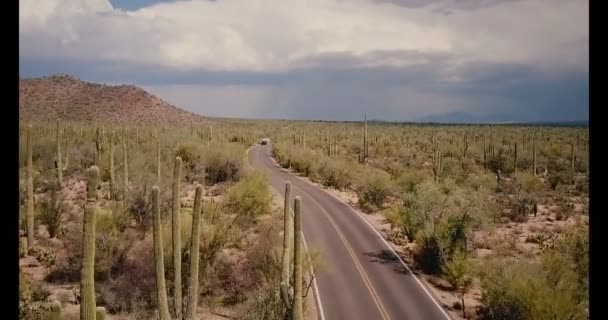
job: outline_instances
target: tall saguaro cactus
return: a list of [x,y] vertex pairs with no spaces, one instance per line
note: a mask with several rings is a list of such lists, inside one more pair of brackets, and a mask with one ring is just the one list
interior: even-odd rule
[[296,196],[294,200],[294,277],[293,281],[294,285],[294,292],[292,312],[292,320],[303,320],[302,291],[302,264],[301,241],[301,216],[300,212],[301,206],[301,196]]
[[574,142],[572,142],[570,143],[571,151],[571,168],[574,172],[575,168],[575,149]]
[[536,177],[537,173],[537,165],[536,148],[536,137],[534,134],[533,139],[532,145],[533,149],[533,173]]
[[56,161],[57,177],[58,181],[57,182],[59,186],[61,186],[63,178],[63,167],[62,163],[61,144],[61,131],[59,118],[56,122],[56,157],[57,157]]
[[518,149],[518,145],[516,140],[514,143],[514,172],[517,173],[518,169],[518,153],[517,155]]
[[200,239],[200,220],[202,208],[203,185],[199,184],[195,188],[195,199],[193,211],[190,254],[190,283],[188,287],[188,297],[189,305],[187,319],[194,319],[196,313],[198,302],[199,257]]
[[33,186],[32,143],[32,127],[30,123],[26,130],[26,144],[27,142],[26,151],[27,164],[26,175],[26,220],[27,242],[27,247],[29,248],[33,247],[34,243],[34,207]]
[[123,198],[126,197],[128,191],[129,179],[128,174],[129,176],[128,165],[128,152],[126,135],[126,131],[124,131],[122,137],[123,161]]
[[164,261],[163,252],[162,235],[160,209],[159,196],[159,190],[158,186],[153,186],[152,191],[153,219],[154,256],[155,262],[156,283],[157,293],[157,298],[159,309],[160,320],[170,320],[170,317],[167,299],[166,287],[164,269]]
[[181,248],[180,225],[180,180],[181,174],[182,160],[179,156],[175,158],[173,182],[172,199],[172,243],[174,267],[174,297],[175,315],[177,319],[182,319],[182,296],[181,273]]
[[160,165],[161,167],[161,151],[160,136],[157,136],[157,146],[156,155],[157,175],[157,183],[160,184],[161,178],[161,170]]
[[95,241],[95,208],[97,197],[96,192],[99,181],[99,168],[93,165],[88,171],[87,197],[84,214],[83,232],[82,260],[80,290],[81,294],[80,319],[85,320],[95,320],[96,304],[95,300],[94,277]]
[[284,225],[283,246],[282,261],[281,284],[280,283],[282,297],[288,310],[291,310],[291,302],[289,289],[290,285],[290,253],[289,253],[293,227],[292,218],[290,212],[290,206],[291,182],[287,182],[285,186],[284,209]]
[[109,165],[110,187],[110,199],[113,199],[116,193],[116,185],[115,176],[114,169],[115,171],[114,164],[114,132],[110,132],[109,141]]

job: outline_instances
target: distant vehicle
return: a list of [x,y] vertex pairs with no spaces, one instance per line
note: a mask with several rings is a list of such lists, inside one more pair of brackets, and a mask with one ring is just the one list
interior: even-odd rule
[[269,138],[265,138],[261,140],[261,145],[268,145],[270,143],[270,139]]

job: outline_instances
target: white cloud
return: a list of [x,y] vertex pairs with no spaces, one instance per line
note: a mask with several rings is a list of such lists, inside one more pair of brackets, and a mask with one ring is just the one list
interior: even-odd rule
[[570,0],[544,0],[510,1],[493,5],[480,4],[479,8],[455,11],[448,15],[436,13],[457,6],[446,1],[411,7],[372,0],[255,0],[183,1],[159,4],[133,11],[115,10],[107,0],[20,0],[20,54],[32,58],[66,58],[152,64],[184,71],[190,69],[272,71],[302,67],[301,61],[320,56],[343,54],[365,58],[356,60],[371,65],[398,65],[421,63],[411,57],[373,55],[374,52],[418,52],[422,55],[449,54],[455,71],[459,63],[474,61],[539,64],[554,68],[588,68],[588,1]]

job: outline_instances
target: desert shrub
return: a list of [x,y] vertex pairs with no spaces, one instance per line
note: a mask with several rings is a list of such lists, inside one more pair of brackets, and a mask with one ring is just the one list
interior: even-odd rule
[[366,207],[372,206],[376,208],[381,209],[387,197],[392,192],[392,182],[390,179],[390,175],[385,172],[377,170],[369,170],[368,172],[364,173],[362,178],[357,187],[357,193],[359,197],[359,202],[361,206]]
[[96,284],[99,292],[98,304],[103,304],[109,312],[114,313],[123,312],[132,313],[138,311],[138,309],[148,310],[156,307],[156,285],[152,236],[150,235],[140,241],[134,242],[127,252],[120,272],[115,275],[103,283]]
[[524,192],[531,193],[535,193],[541,191],[543,187],[542,183],[539,178],[530,173],[524,172],[519,172],[514,175],[514,178]]
[[206,181],[210,184],[226,181],[235,181],[239,179],[242,174],[244,157],[244,152],[241,146],[230,144],[224,145],[216,144],[214,145],[210,145],[203,156],[203,161],[205,168]]
[[255,172],[246,177],[227,190],[225,206],[228,212],[235,214],[241,222],[250,221],[262,215],[269,213],[270,209],[271,197],[266,176],[259,172]]
[[458,293],[461,299],[461,306],[463,310],[463,317],[466,317],[464,295],[470,288],[473,282],[471,262],[465,251],[458,251],[443,265],[442,270],[446,279]]
[[486,267],[486,272],[482,274],[483,302],[485,307],[484,318],[489,319],[559,319],[563,318],[576,319],[584,319],[584,313],[580,309],[576,297],[576,278],[565,260],[557,254],[543,257],[541,264],[526,262],[511,262]]
[[119,270],[125,258],[125,255],[134,240],[127,237],[127,234],[123,233],[126,227],[124,220],[130,219],[128,213],[122,210],[108,213],[97,211],[96,218],[96,230],[95,253],[95,269],[96,279],[102,281],[108,278]]
[[146,184],[142,187],[135,186],[129,193],[127,199],[127,205],[128,211],[135,220],[138,225],[145,231],[151,224],[152,212],[150,197],[150,190]]
[[224,304],[231,305],[243,302],[246,298],[246,292],[253,290],[258,286],[257,276],[250,262],[244,258],[236,258],[236,260],[230,260],[225,257],[220,260],[216,269],[217,275],[218,286],[221,290]]
[[259,289],[251,295],[250,301],[245,311],[242,315],[241,319],[246,320],[269,319],[283,319],[286,317],[284,304],[280,296],[280,290],[278,284],[273,284],[273,285]]
[[441,249],[439,245],[437,237],[434,234],[421,231],[417,233],[415,240],[417,245],[414,251],[414,258],[418,267],[419,267],[424,271],[431,274],[436,274],[440,272],[442,263],[441,260]]
[[320,163],[319,170],[319,174],[322,184],[339,189],[344,189],[350,187],[353,183],[354,175],[353,168],[347,162],[343,161],[326,158]]
[[556,190],[559,185],[562,184],[572,184],[574,179],[573,175],[571,171],[550,171],[548,178],[550,185],[553,190]]
[[53,238],[57,235],[61,225],[63,215],[66,210],[63,197],[59,193],[56,186],[51,186],[47,194],[43,201],[41,202],[40,207],[39,219],[41,224],[47,225],[48,231],[51,238]]
[[68,228],[63,239],[65,248],[66,255],[64,259],[59,259],[45,278],[46,281],[53,283],[76,282],[80,280],[80,271],[82,247],[82,223],[76,223],[74,224],[67,224]]
[[401,192],[413,192],[416,186],[423,182],[426,178],[424,174],[417,170],[413,169],[402,169],[400,176],[396,177],[396,184],[398,188]]
[[207,150],[202,144],[191,141],[186,141],[188,142],[183,142],[178,145],[175,152],[175,156],[178,156],[182,158],[183,164],[182,170],[184,179],[189,182],[197,181],[201,181],[204,177],[204,164],[202,160]]
[[589,178],[586,174],[585,176],[579,176],[574,179],[575,187],[575,188],[578,192],[585,193],[589,194]]
[[47,290],[42,287],[39,282],[29,280],[20,270],[19,275],[19,303],[18,310],[20,319],[25,319],[44,320],[48,319],[48,313],[50,310],[50,305],[45,301],[50,294]]
[[45,266],[50,267],[54,265],[56,260],[56,255],[54,251],[50,248],[38,246],[34,246],[28,249],[29,256],[30,255],[34,257]]
[[488,162],[488,168],[496,174],[500,171],[502,175],[508,175],[513,172],[513,167],[510,162],[503,150],[501,149],[495,156],[489,157]]

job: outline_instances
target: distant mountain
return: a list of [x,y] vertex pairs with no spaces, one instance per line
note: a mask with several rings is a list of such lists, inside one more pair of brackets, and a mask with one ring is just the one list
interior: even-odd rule
[[161,99],[133,85],[123,85],[113,86],[84,82],[70,76],[52,76],[42,78],[20,79],[19,90],[19,112],[21,120],[30,121],[53,121],[57,118],[74,121],[93,121],[108,122],[123,125],[131,124],[144,125],[177,125],[202,124],[210,122],[207,118],[175,107]]

